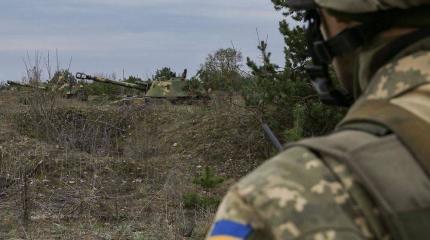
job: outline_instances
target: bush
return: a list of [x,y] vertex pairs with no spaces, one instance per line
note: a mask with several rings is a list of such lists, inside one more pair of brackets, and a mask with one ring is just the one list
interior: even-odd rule
[[262,120],[270,125],[278,135],[282,135],[284,142],[295,141],[305,137],[316,136],[326,134],[332,130],[345,112],[343,109],[323,105],[307,79],[308,77],[303,68],[309,61],[305,52],[307,48],[303,46],[304,42],[304,31],[299,27],[290,32],[287,26],[284,30],[287,46],[285,52],[286,63],[283,71],[279,71],[279,66],[272,63],[270,59],[271,55],[267,50],[267,43],[262,41],[258,47],[261,52],[262,60],[262,65],[258,65],[248,57],[247,64],[252,69],[252,76],[249,83],[243,89],[242,93],[247,105],[254,107],[260,112]]
[[214,197],[203,197],[198,194],[194,192],[190,192],[183,195],[183,200],[184,208],[189,209],[204,208],[202,209],[215,208],[219,205],[220,201],[220,198]]
[[8,85],[2,82],[0,82],[0,91],[5,90],[6,90],[10,87]]
[[157,70],[155,75],[153,76],[153,80],[168,80],[176,77],[176,73],[172,71],[169,67],[164,67],[164,68]]
[[[116,100],[122,95],[132,96],[139,95],[143,95],[145,91],[120,86],[112,84],[96,82],[90,83],[80,83],[83,85],[83,89],[88,95],[99,96],[108,96],[109,100]],[[132,83],[133,84],[142,85],[146,86],[145,82],[141,79],[137,77],[133,76],[129,76],[124,82]],[[106,77],[112,80],[116,80],[113,75],[112,77]]]
[[124,109],[96,110],[87,110],[72,106],[68,107],[60,106],[57,102],[57,97],[51,93],[42,91],[33,93],[28,97],[29,111],[15,114],[15,122],[20,132],[28,136],[57,144],[64,147],[78,149],[90,153],[105,155],[114,151],[118,153],[120,146],[120,141],[126,134],[134,118],[133,116],[138,115],[140,111],[131,109],[124,111]]
[[84,89],[88,94],[89,95],[93,95],[97,96],[108,95],[110,100],[116,99],[116,96],[120,95],[122,90],[121,87],[115,85],[102,83],[94,82],[92,83],[87,83],[83,84],[84,88]]
[[236,92],[240,90],[245,80],[241,73],[242,54],[236,50],[232,48],[218,49],[214,54],[209,54],[207,58],[205,63],[201,65],[198,75],[204,86],[206,90],[221,91],[232,92]]
[[195,184],[197,184],[205,188],[213,188],[224,181],[225,180],[221,177],[216,176],[213,171],[208,165],[204,170],[202,174],[196,177],[193,182]]

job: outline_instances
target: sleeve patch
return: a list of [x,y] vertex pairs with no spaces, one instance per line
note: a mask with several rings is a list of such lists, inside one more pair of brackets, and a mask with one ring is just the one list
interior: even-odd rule
[[253,229],[252,228],[250,224],[246,225],[236,222],[228,220],[221,220],[216,222],[213,228],[213,230],[209,238],[209,240],[245,240],[251,234]]

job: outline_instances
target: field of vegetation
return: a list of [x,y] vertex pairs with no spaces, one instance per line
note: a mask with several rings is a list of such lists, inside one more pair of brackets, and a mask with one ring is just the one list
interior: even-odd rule
[[114,104],[110,101],[91,101],[85,102],[61,98],[51,93],[43,91],[23,91],[1,90],[0,99],[0,239],[201,239],[207,231],[216,208],[222,196],[233,182],[262,162],[273,150],[265,140],[254,112],[245,109],[240,97],[227,100],[221,94],[215,95],[208,104],[173,105],[169,102]]
[[[209,54],[195,76],[187,80],[186,91],[195,92],[201,89],[211,97],[209,101],[175,104],[165,100],[145,101],[141,92],[102,83],[78,81],[69,70],[58,67],[56,73],[50,74],[51,67],[47,64],[48,79],[42,79],[42,58],[38,53],[32,60],[29,55],[24,59],[27,75],[24,80],[30,87],[11,87],[0,85],[0,239],[202,239],[208,231],[218,204],[231,185],[277,152],[265,137],[260,125],[267,123],[284,144],[305,137],[321,135],[330,131],[344,114],[342,109],[324,106],[319,100],[308,81],[304,66],[310,62],[305,45],[304,28],[300,25],[291,26],[284,20],[279,25],[285,41],[285,65],[281,67],[272,63],[267,41],[259,41],[258,48],[261,52],[261,62],[247,58],[245,67],[242,54],[234,48],[220,49]],[[134,84],[178,77],[169,67],[158,70],[151,79],[142,79],[132,76],[121,80]],[[299,13],[291,13],[284,5],[284,1],[272,0],[276,9],[282,11],[286,17],[300,21],[304,17]],[[64,98],[65,94],[74,94],[71,85],[79,88],[77,93],[84,92],[80,100]],[[141,96],[122,101],[123,96]],[[108,76],[115,80],[115,75]]]

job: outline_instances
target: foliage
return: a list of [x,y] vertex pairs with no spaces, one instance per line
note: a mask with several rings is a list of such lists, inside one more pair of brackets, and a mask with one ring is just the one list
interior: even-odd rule
[[184,206],[184,208],[189,209],[203,208],[205,209],[210,208],[214,208],[218,206],[220,202],[220,198],[216,197],[209,197],[201,196],[198,194],[194,192],[190,192],[183,195],[183,199],[182,199]]
[[[203,239],[210,226],[216,207],[229,184],[225,183],[209,189],[193,184],[196,165],[211,166],[217,175],[230,179],[235,179],[246,174],[267,159],[266,150],[267,144],[259,128],[259,121],[254,118],[254,113],[237,104],[230,104],[222,98],[204,104],[186,105],[175,105],[162,101],[155,106],[149,105],[143,108],[134,104],[122,105],[105,102],[96,105],[93,100],[107,97],[96,97],[87,102],[62,99],[56,93],[52,102],[47,95],[51,91],[40,91],[40,95],[33,95],[34,89],[19,92],[9,91],[2,92],[0,102],[2,131],[0,135],[2,161],[0,169],[2,175],[18,181],[7,191],[0,207],[0,235],[9,240],[29,236],[35,239],[67,238],[80,239],[84,236],[111,239],[132,239],[138,235],[150,239],[176,239],[192,233],[188,239]],[[29,177],[30,214],[30,227],[25,234],[20,221],[23,205],[11,208],[17,202],[21,204],[22,174],[28,171],[35,172],[35,177]],[[19,105],[17,95],[27,96],[28,106]],[[42,214],[48,209],[63,217],[47,216]],[[52,225],[58,224],[67,228],[56,228]]]
[[204,170],[199,176],[194,179],[193,183],[196,184],[197,184],[205,188],[213,188],[224,181],[225,180],[221,177],[215,175],[213,169],[208,166],[204,168]]
[[204,64],[202,64],[198,73],[199,77],[203,83],[206,90],[219,90],[231,92],[238,91],[243,83],[244,78],[241,74],[242,53],[232,48],[218,49],[214,54],[209,54]]
[[[110,100],[113,100],[118,98],[119,96],[124,95],[138,95],[142,93],[142,91],[123,87],[111,84],[96,82],[89,83],[83,82],[80,84],[82,85],[84,90],[88,95],[99,96],[108,96]],[[134,76],[130,76],[124,81],[126,82],[136,84],[145,84],[145,82],[140,78]],[[114,80],[116,80],[114,75],[111,76],[106,78],[108,78]]]
[[0,90],[5,90],[9,88],[9,86],[5,83],[7,82],[0,82]]
[[196,77],[194,77],[189,80],[186,80],[186,84],[183,90],[187,92],[191,95],[196,96],[203,94],[204,90],[202,81]]
[[62,107],[59,102],[55,94],[48,92],[40,91],[34,92],[28,96],[28,100],[29,106],[28,111],[19,113],[14,116],[15,123],[20,133],[36,139],[40,139],[50,143],[61,144],[65,147],[76,149],[90,153],[106,153],[112,149],[118,149],[119,140],[125,135],[132,118],[140,113],[137,110],[123,111],[124,110],[112,111],[93,110],[89,111],[72,107]]
[[157,70],[155,75],[153,77],[154,80],[167,79],[167,80],[176,77],[176,73],[172,71],[169,67],[164,67],[164,68]]
[[90,95],[100,96],[105,95],[110,96],[110,99],[115,99],[116,97],[117,96],[121,94],[121,89],[123,89],[119,86],[114,85],[110,84],[95,82],[91,83],[84,83],[83,86],[84,90]]
[[63,70],[59,70],[55,72],[53,77],[49,80],[49,84],[60,86],[64,84],[70,84],[72,85],[77,83],[77,81],[73,74],[68,70],[64,69]]
[[[129,76],[124,82],[130,83],[142,86],[146,88],[148,90],[150,85],[152,82],[152,80],[150,79],[148,79],[145,81],[138,77],[133,76]],[[136,90],[128,89],[127,93],[136,93]]]
[[139,84],[143,83],[143,80],[141,78],[133,76],[129,76],[125,81],[126,82],[135,84]]
[[[271,53],[267,51],[267,43],[263,41],[260,42],[258,48],[261,52],[262,64],[259,65],[247,57],[247,64],[252,72],[252,77],[249,84],[243,89],[243,95],[248,105],[256,107],[261,114],[262,120],[268,122],[278,134],[284,129],[289,129],[283,132],[284,141],[293,141],[306,137],[325,134],[334,128],[335,124],[339,121],[343,114],[343,110],[336,108],[324,106],[319,100],[307,78],[304,66],[309,63],[305,38],[305,30],[303,26],[299,24],[292,27],[288,24],[286,20],[280,22],[280,32],[283,34],[286,46],[284,50],[285,58],[285,65],[282,71],[279,66],[271,62]],[[303,13],[294,13],[285,8],[283,1],[272,0],[277,10],[284,10],[284,16],[293,18],[297,21],[303,20]]]

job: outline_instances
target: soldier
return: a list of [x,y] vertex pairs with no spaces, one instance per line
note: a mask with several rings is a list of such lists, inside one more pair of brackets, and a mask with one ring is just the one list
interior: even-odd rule
[[[334,133],[324,137],[309,139],[287,146],[285,151],[265,163],[230,189],[220,206],[214,223],[208,235],[208,239],[309,239],[317,240],[352,239],[430,239],[430,43],[430,0],[284,0],[285,4],[294,10],[305,10],[308,23],[308,36],[314,64],[308,68],[313,83],[323,102],[347,106],[355,98],[355,103],[344,120],[340,123]],[[335,89],[329,78],[327,66],[332,63],[339,80],[353,98]]]

